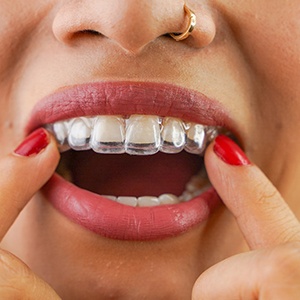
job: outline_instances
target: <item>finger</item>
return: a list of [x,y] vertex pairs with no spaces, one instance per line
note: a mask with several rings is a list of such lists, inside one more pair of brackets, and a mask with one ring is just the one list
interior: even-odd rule
[[240,148],[231,140],[225,136],[219,136],[208,148],[205,157],[205,163],[210,180],[225,204],[235,217],[249,245],[252,249],[274,245],[288,241],[295,240],[300,240],[300,229],[298,221],[279,193],[258,167],[250,163],[250,162]]
[[299,242],[277,246],[275,249],[257,250],[237,255],[229,258],[215,265],[207,270],[197,279],[193,289],[193,300],[210,300],[221,299],[225,300],[240,299],[250,299],[295,300],[300,299],[300,269],[299,265],[300,261]]
[[45,282],[36,276],[25,264],[13,255],[3,250],[0,250],[0,299],[12,299],[19,300],[17,299],[46,300],[56,300],[61,299],[49,285]]
[[59,155],[55,141],[44,129],[38,129],[29,136],[24,141],[13,153],[8,155],[0,160],[0,240],[2,239],[20,212],[31,198],[46,182],[54,172],[59,160]]

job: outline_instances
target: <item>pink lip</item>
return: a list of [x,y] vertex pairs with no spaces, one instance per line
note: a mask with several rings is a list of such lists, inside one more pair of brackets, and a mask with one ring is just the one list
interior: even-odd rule
[[231,127],[231,121],[225,109],[220,103],[215,100],[210,99],[201,93],[174,85],[149,82],[98,82],[87,84],[79,85],[69,88],[65,88],[53,94],[46,97],[37,103],[33,110],[32,114],[26,129],[27,133],[47,123],[51,123],[60,120],[87,115],[122,115],[141,114],[177,117],[184,120],[202,124],[220,126],[226,126],[230,131]]
[[152,240],[161,239],[178,235],[207,219],[214,208],[221,203],[217,194],[213,188],[194,199],[184,203],[175,205],[168,205],[153,207],[144,207],[138,208],[123,205],[77,187],[55,174],[46,185],[43,189],[45,195],[57,210],[76,223],[96,233],[109,238],[124,240]]
[[[230,127],[230,120],[221,104],[208,98],[200,93],[176,86],[167,84],[134,82],[103,82],[80,85],[64,89],[43,99],[35,106],[26,130],[28,132],[45,124],[78,116],[112,114],[116,115],[149,114],[178,117],[184,120],[210,125]],[[58,211],[74,222],[100,235],[111,238],[125,240],[152,240],[175,236],[181,234],[196,225],[208,219],[211,213],[221,202],[217,194],[213,188],[194,199],[182,204],[153,207],[134,208],[117,203],[90,192],[77,187],[55,174],[45,186],[43,191],[46,197]]]

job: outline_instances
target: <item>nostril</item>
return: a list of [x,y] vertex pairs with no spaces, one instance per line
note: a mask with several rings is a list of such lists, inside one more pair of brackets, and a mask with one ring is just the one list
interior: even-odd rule
[[[183,19],[184,11],[180,0],[167,0],[162,6],[160,0],[153,0],[149,1],[145,0],[135,1],[137,0],[119,1],[115,0],[105,1],[89,0],[91,1],[67,1],[60,7],[53,20],[52,29],[54,35],[59,42],[66,44],[70,44],[73,42],[83,42],[80,37],[91,37],[104,36],[111,40],[113,40],[122,48],[130,52],[137,53],[147,45],[163,34],[170,32],[175,32],[179,29]],[[166,2],[172,2],[172,5],[168,5]],[[178,6],[173,3],[178,2]]]
[[[67,1],[59,10],[54,18],[52,26],[53,34],[59,42],[66,44],[72,44],[72,42],[83,42],[85,37],[90,38],[102,36],[114,41],[123,49],[130,53],[138,53],[157,38],[162,36],[166,37],[170,37],[168,33],[178,32],[181,33],[186,27],[187,15],[185,14],[184,7],[180,0],[165,0],[163,6],[160,0],[153,0],[149,1],[145,0],[135,1],[137,0],[119,1],[115,0],[105,1],[89,0],[91,1]],[[209,45],[214,39],[216,32],[214,16],[204,7],[199,7],[197,11],[199,21],[191,37],[184,42],[185,44],[200,48]]]
[[90,29],[79,29],[73,32],[69,32],[66,34],[65,35],[63,39],[64,43],[72,44],[75,41],[79,39],[87,38],[91,38],[95,37],[96,38],[102,36],[102,35],[99,31]]
[[95,30],[87,29],[79,31],[79,33],[85,34],[98,36],[102,34],[101,33]]

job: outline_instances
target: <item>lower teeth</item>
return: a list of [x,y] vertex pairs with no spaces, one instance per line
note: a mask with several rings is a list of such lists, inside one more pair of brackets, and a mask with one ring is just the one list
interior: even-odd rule
[[[176,204],[186,202],[198,196],[207,190],[211,185],[204,170],[200,170],[199,173],[191,177],[189,181],[185,184],[185,189],[179,197],[175,195],[170,193],[164,193],[157,197],[155,196],[140,196],[142,197],[126,196],[102,195],[100,196],[116,202],[126,205],[136,207],[154,206]],[[57,172],[63,177],[70,182],[74,180],[71,172],[67,166],[65,160],[61,160]]]
[[211,186],[207,178],[203,173],[204,172],[199,172],[199,174],[193,176],[190,180],[186,185],[185,191],[179,196],[171,194],[163,194],[158,197],[152,196],[143,196],[139,197],[127,196],[118,196],[120,197],[109,195],[102,195],[102,197],[106,198],[113,201],[129,206],[138,207],[147,207],[163,205],[167,205],[176,204],[188,201],[198,196],[207,190]]

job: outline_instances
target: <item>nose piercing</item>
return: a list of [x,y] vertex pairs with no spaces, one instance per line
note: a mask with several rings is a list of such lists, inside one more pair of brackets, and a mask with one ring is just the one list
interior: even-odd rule
[[177,41],[181,41],[185,39],[191,34],[194,29],[196,25],[196,17],[195,13],[191,10],[184,4],[184,10],[189,20],[187,28],[184,32],[180,33],[169,33],[170,36]]

